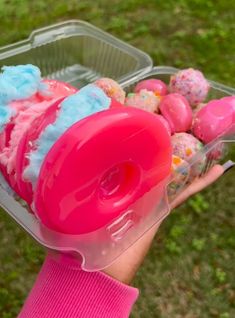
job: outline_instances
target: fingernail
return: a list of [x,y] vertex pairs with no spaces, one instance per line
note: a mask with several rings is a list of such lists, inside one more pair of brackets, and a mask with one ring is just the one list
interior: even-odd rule
[[224,172],[224,174],[234,167],[235,166],[235,162],[231,161],[233,160],[228,160],[227,162],[223,164]]

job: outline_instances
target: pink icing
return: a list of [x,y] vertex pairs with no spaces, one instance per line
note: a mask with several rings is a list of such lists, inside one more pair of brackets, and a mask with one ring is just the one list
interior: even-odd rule
[[11,102],[9,106],[14,109],[17,113],[35,104],[35,103],[39,103],[44,100],[43,99],[43,98],[38,95],[39,94],[34,94],[34,95],[27,99],[21,100],[19,100]]
[[171,129],[172,133],[179,132],[184,132],[188,131],[191,127],[192,121],[192,110],[186,98],[179,94],[175,93],[176,94],[169,94],[164,97],[160,103],[160,110],[165,119],[167,120]]
[[193,132],[196,137],[201,140],[205,143],[207,143],[213,140],[225,132],[231,126],[234,121],[234,103],[231,103],[232,100],[224,99],[219,100],[214,100],[210,102],[198,112],[195,118],[192,129]]
[[136,86],[134,90],[135,93],[137,93],[144,89],[149,90],[147,91],[151,91],[154,93],[159,96],[163,96],[167,94],[167,86],[163,81],[156,79],[147,79],[149,80],[144,80],[139,82]]
[[[164,186],[170,173],[171,161],[171,151],[170,138],[162,123],[157,117],[144,111],[130,107],[122,107],[118,109],[109,109],[105,111],[96,113],[76,123],[65,132],[50,150],[42,166],[34,194],[35,211],[43,223],[50,228],[67,234],[79,234],[91,232],[104,226],[123,213],[129,206],[140,198],[158,184],[157,191],[154,195],[154,206],[162,199]],[[104,149],[103,156],[97,156],[94,164],[90,165],[94,156],[94,148],[99,149]],[[148,209],[137,212],[146,214]],[[101,236],[96,239],[104,240]],[[152,204],[151,197],[148,204]],[[164,185],[160,186],[161,180]],[[144,149],[139,145],[144,145]]]

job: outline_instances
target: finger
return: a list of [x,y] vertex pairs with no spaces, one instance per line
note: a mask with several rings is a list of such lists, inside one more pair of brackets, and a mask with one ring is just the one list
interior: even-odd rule
[[189,186],[189,190],[191,195],[195,193],[200,191],[216,181],[219,177],[223,175],[224,171],[224,169],[222,165],[219,165],[217,164],[210,169],[207,174],[202,177],[201,177],[194,182]]
[[202,177],[197,179],[177,196],[173,202],[172,201],[171,207],[174,208],[178,206],[186,200],[191,196],[198,192],[199,192],[208,186],[216,181],[219,177],[223,175],[224,171],[224,167],[220,165],[214,165],[216,166],[212,167],[206,175]]

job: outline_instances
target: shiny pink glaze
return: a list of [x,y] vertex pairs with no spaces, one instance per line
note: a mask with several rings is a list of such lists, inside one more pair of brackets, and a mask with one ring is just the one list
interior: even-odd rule
[[231,126],[234,121],[234,104],[231,99],[224,98],[220,100],[215,100],[211,101],[197,113],[196,117],[195,117],[192,129],[194,135],[205,143],[207,143],[213,140],[225,132]]
[[192,110],[186,98],[179,94],[175,93],[171,94],[169,94],[164,97],[160,103],[160,109],[161,113],[168,122],[172,133],[182,132],[186,132],[187,131],[191,128],[192,122]]
[[171,131],[170,125],[169,124],[167,120],[161,115],[156,114],[155,116],[159,117],[158,118],[163,124],[167,130],[170,136],[172,134]]
[[149,80],[144,80],[139,82],[136,86],[134,90],[135,93],[137,93],[144,89],[154,92],[155,94],[159,96],[163,96],[167,94],[167,86],[163,81],[156,79],[147,79]]
[[[75,234],[87,233],[98,229],[107,224],[124,212],[135,202],[170,174],[172,152],[169,134],[158,117],[145,111],[130,107],[120,107],[122,108],[111,109],[94,114],[78,122],[68,129],[57,141],[47,155],[41,169],[34,196],[35,209],[40,219],[47,227],[64,233]],[[141,213],[148,213],[145,208]],[[160,195],[156,200],[160,199]]]
[[124,105],[114,99],[111,99],[110,109],[119,108],[124,106]]
[[221,99],[224,103],[225,101],[227,104],[228,102],[229,106],[230,104],[233,110],[233,124],[235,124],[235,96],[228,96]]

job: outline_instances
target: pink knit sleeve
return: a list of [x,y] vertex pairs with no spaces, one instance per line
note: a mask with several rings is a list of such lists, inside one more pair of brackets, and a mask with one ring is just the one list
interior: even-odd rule
[[67,261],[61,260],[58,262],[48,255],[45,261],[34,285],[18,317],[19,318],[73,318],[77,317],[82,318],[96,318],[100,317],[105,318],[128,317],[134,303],[138,296],[138,289],[130,287],[113,279],[107,275],[101,272],[85,272],[80,269],[75,268]]

